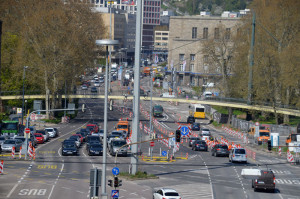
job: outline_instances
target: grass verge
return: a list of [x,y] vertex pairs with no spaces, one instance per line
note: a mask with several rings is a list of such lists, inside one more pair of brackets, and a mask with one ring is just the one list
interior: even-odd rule
[[130,174],[127,172],[120,172],[119,176],[122,177],[123,177],[130,180],[134,180],[149,179],[158,179],[158,177],[153,174],[148,174],[147,172],[137,171],[135,175]]

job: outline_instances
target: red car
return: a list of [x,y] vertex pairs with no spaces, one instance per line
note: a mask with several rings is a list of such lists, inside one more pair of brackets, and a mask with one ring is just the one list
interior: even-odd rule
[[44,138],[43,134],[39,133],[35,133],[34,135],[36,139],[38,144],[43,144],[44,142]]
[[99,128],[97,124],[87,124],[86,128],[88,129],[92,129],[90,131],[92,134],[93,132],[98,133],[99,132]]

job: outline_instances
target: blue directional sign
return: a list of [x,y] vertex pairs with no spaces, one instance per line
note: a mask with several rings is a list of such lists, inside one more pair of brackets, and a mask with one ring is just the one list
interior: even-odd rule
[[119,198],[119,190],[112,190],[111,195],[112,198]]
[[114,167],[112,170],[113,175],[118,175],[119,173],[120,172],[118,167]]
[[166,156],[167,154],[167,152],[166,151],[162,151],[162,156]]
[[186,126],[181,126],[180,131],[181,131],[181,135],[184,136],[185,136],[189,134],[189,128]]

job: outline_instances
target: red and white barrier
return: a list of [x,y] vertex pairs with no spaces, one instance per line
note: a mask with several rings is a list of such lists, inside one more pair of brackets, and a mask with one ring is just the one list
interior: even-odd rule
[[4,162],[5,161],[1,160],[0,165],[0,174],[3,174],[4,168]]
[[188,159],[188,153],[186,153],[186,159]]
[[21,159],[22,155],[22,147],[20,147],[19,154],[19,159]]
[[291,154],[289,150],[287,150],[287,158],[288,162],[294,162],[294,158],[292,154]]
[[12,150],[11,155],[14,160],[15,157],[15,147],[12,147]]
[[280,148],[279,146],[278,151],[279,156],[281,156],[281,146]]

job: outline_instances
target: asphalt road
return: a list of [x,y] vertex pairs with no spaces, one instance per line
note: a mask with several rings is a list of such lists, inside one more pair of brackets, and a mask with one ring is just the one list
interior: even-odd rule
[[[258,152],[255,160],[248,158],[248,164],[231,164],[226,157],[215,157],[209,152],[192,151],[185,141],[174,156],[179,157],[188,155],[188,159],[178,159],[173,162],[165,162],[161,161],[153,162],[139,161],[138,170],[157,175],[159,179],[153,179],[130,181],[123,178],[123,185],[120,189],[120,198],[136,199],[141,198],[150,199],[154,190],[161,187],[167,187],[176,189],[184,199],[201,198],[212,198],[216,199],[231,198],[275,198],[294,199],[299,198],[300,178],[300,168],[286,163],[284,159],[265,153]],[[88,108],[85,113],[80,113],[76,119],[67,124],[59,124],[60,137],[53,139],[44,145],[39,145],[36,152],[37,156],[36,161],[13,160],[9,157],[4,157],[4,175],[0,175],[0,198],[39,198],[43,199],[68,198],[76,199],[89,198],[89,182],[90,168],[102,168],[102,156],[91,157],[86,155],[85,144],[81,147],[79,156],[61,156],[60,149],[63,140],[81,128],[89,121],[97,121],[103,129],[103,99],[87,99],[82,101]],[[241,178],[241,169],[246,168],[265,168],[266,165],[276,173],[276,193],[254,192],[251,186],[251,180]],[[164,117],[157,120],[166,129],[175,131],[178,127],[177,122],[185,122],[188,112],[188,104],[182,104],[176,105],[168,103],[161,103],[165,110]],[[113,111],[109,111],[108,121],[108,132],[112,131],[119,118],[129,117],[128,113],[119,112],[119,107],[131,106],[131,102],[121,102],[116,104]],[[112,177],[111,169],[116,166],[120,168],[120,172],[128,172],[130,164],[130,157],[117,157],[118,165],[114,165],[114,158],[108,154],[107,165],[107,179]],[[229,136],[224,132],[207,125],[211,130],[214,136],[223,136],[239,144],[239,139]],[[153,156],[160,156],[161,152],[171,150],[163,144],[156,142],[153,151]],[[144,156],[149,156],[149,143],[145,143],[140,146]],[[141,82],[145,90],[149,89],[148,78],[143,78]],[[149,102],[142,102],[142,107],[150,112]],[[143,124],[149,126],[149,121],[141,114],[141,120]],[[142,133],[142,140],[149,139],[148,134]],[[110,195],[112,188],[107,186],[107,194]],[[204,126],[209,120],[199,120]]]

